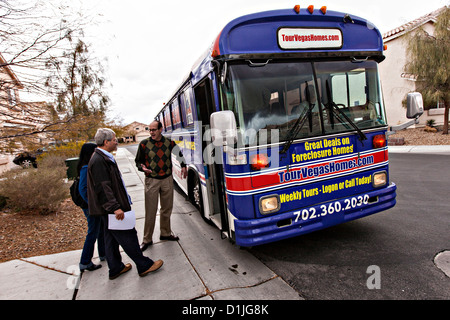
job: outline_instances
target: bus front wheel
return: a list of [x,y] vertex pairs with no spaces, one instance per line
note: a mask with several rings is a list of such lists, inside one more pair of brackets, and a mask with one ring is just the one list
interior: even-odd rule
[[210,222],[206,219],[204,211],[203,199],[202,196],[201,183],[199,178],[196,174],[192,174],[189,191],[189,198],[191,202],[199,211],[201,216],[205,221]]

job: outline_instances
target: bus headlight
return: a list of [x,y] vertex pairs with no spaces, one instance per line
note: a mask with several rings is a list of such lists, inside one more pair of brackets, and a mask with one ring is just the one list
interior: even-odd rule
[[260,199],[259,203],[259,207],[261,214],[267,214],[275,212],[279,210],[280,208],[280,203],[278,195],[270,195],[272,196],[267,196]]
[[387,184],[387,175],[386,171],[381,171],[383,172],[377,172],[373,174],[373,179],[372,181],[373,187],[377,188],[383,186]]

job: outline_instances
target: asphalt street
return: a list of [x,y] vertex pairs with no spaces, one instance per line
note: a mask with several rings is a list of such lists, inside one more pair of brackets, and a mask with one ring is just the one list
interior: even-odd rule
[[[450,188],[450,155],[440,155],[400,153],[390,155],[390,179],[397,184],[397,203],[394,208],[371,216],[297,238],[253,248],[250,251],[298,291],[304,299],[398,299],[411,300],[434,299],[450,299],[450,279],[435,264],[434,259],[437,254],[450,249],[450,202],[448,201]],[[380,288],[369,289],[367,284],[373,274],[373,266],[379,267]]]
[[[390,153],[390,180],[397,185],[397,203],[394,208],[371,216],[307,235],[249,249],[249,251],[288,283],[305,299],[386,299],[390,300],[401,299],[407,300],[428,299],[450,299],[450,279],[436,265],[434,259],[440,253],[450,249],[450,202],[446,201],[450,191],[450,154],[429,153],[413,152],[409,149],[401,149],[399,153]],[[374,268],[379,271],[379,288],[368,288]],[[134,154],[137,146],[130,146],[129,151]]]

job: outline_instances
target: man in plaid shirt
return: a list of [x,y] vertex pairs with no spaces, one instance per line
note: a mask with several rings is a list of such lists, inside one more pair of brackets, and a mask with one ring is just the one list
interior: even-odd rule
[[155,121],[150,124],[150,137],[140,142],[137,152],[135,160],[137,168],[145,173],[145,219],[143,243],[141,245],[141,251],[147,250],[148,246],[153,244],[152,237],[155,225],[159,197],[161,202],[160,215],[160,240],[165,240],[176,241],[180,239],[173,235],[171,228],[170,221],[173,205],[173,187],[172,168],[171,153],[173,152],[181,166],[181,172],[182,178],[186,178],[187,172],[185,161],[181,151],[179,147],[176,143],[162,135],[162,125],[160,121]]

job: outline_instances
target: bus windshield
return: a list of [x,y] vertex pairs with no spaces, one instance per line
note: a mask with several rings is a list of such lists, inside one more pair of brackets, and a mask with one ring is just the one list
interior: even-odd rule
[[[351,131],[386,126],[386,121],[379,81],[376,61],[288,62],[272,62],[258,63],[248,62],[241,64],[228,65],[228,71],[224,82],[221,86],[223,108],[233,111],[245,145],[258,145],[258,136],[261,130],[279,129],[277,138],[280,142],[290,140]],[[264,137],[270,137],[266,130]]]

